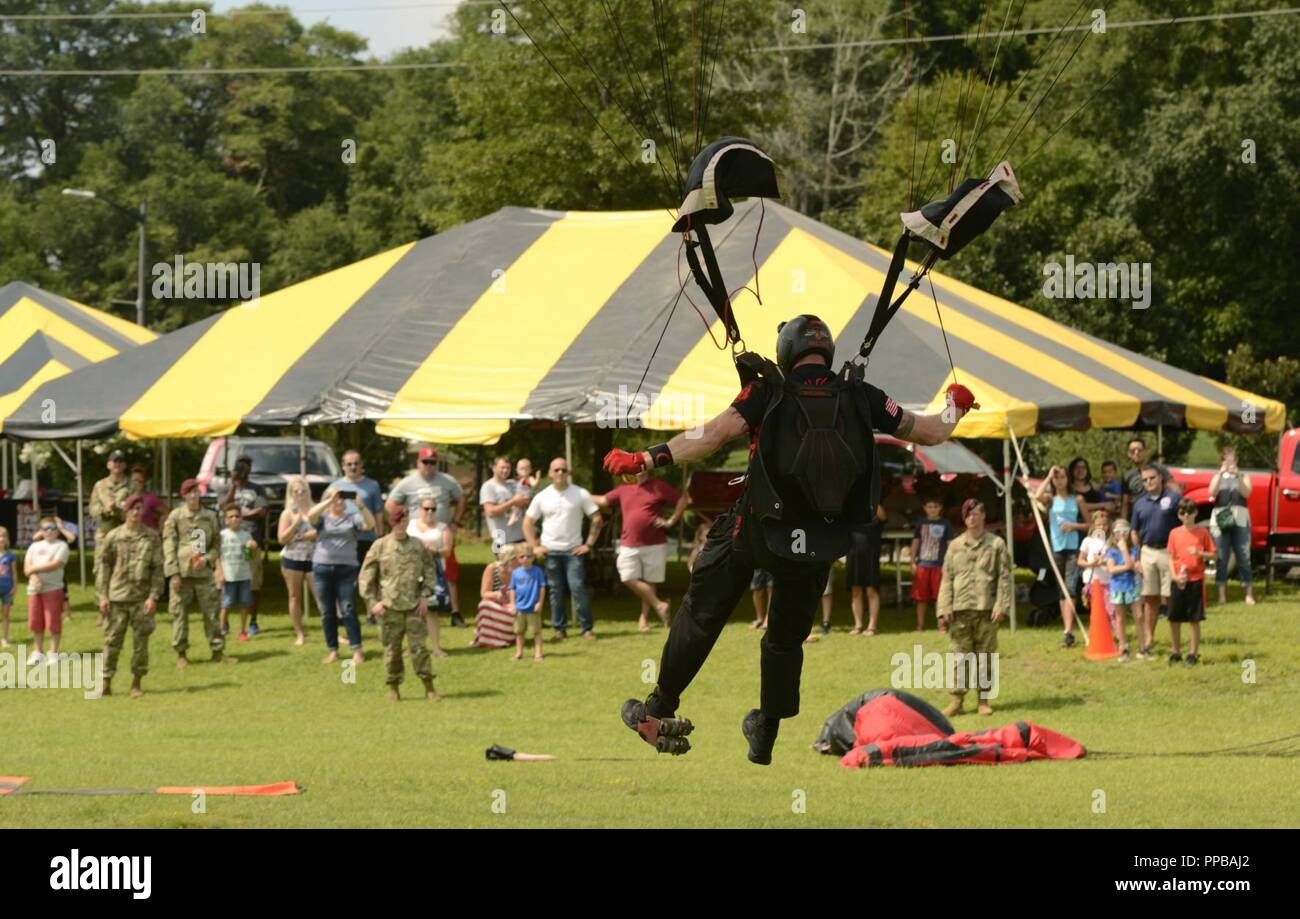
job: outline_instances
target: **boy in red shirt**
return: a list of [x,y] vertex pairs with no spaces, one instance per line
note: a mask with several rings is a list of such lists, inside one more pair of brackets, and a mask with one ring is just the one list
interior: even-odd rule
[[1191,622],[1191,642],[1186,664],[1190,666],[1198,662],[1200,623],[1205,619],[1204,600],[1205,561],[1216,557],[1212,540],[1207,529],[1196,524],[1197,507],[1194,501],[1185,498],[1178,503],[1178,515],[1183,525],[1172,530],[1168,542],[1171,570],[1173,577],[1168,617],[1171,634],[1172,652],[1168,661],[1171,666],[1182,661],[1180,635],[1180,627],[1183,622]]

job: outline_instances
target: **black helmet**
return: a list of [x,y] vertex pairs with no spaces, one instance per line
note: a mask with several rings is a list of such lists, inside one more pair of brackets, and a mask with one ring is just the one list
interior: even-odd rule
[[834,343],[828,328],[822,320],[812,314],[803,314],[787,322],[783,322],[778,326],[777,355],[777,364],[783,372],[788,374],[799,360],[809,353],[816,352],[825,355],[827,366],[832,363],[834,356]]

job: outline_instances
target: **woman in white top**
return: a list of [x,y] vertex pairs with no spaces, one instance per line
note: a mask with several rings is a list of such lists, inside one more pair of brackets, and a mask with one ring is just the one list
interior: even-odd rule
[[303,627],[304,603],[304,585],[310,583],[309,576],[317,533],[308,516],[311,506],[309,486],[301,476],[294,476],[288,481],[286,491],[286,505],[279,518],[278,538],[283,547],[281,554],[282,575],[287,587],[291,620],[296,634],[295,647],[305,646],[305,635]]
[[[424,547],[440,559],[445,558],[453,547],[453,538],[451,530],[446,525],[436,521],[436,500],[430,496],[421,499],[418,512],[408,523],[408,534],[421,542]],[[438,613],[431,605],[426,608],[426,618],[431,639],[432,653],[435,657],[447,657],[447,652],[440,646],[440,622]]]

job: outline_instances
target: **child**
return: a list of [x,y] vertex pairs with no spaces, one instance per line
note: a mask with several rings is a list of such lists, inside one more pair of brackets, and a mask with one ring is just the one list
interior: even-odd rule
[[249,640],[247,628],[250,609],[252,605],[252,559],[258,550],[256,542],[242,529],[242,514],[238,506],[230,506],[225,511],[226,528],[220,532],[221,546],[216,568],[216,583],[221,592],[221,622],[222,634],[228,633],[228,613],[231,608],[239,608],[241,612],[241,623],[238,639],[245,642]]
[[[534,489],[540,479],[540,475],[533,472],[531,460],[527,458],[522,458],[516,463],[516,470],[517,493],[531,497]],[[506,523],[507,528],[515,526],[519,521],[525,509],[518,507],[512,508]]]
[[[1143,603],[1139,592],[1135,571],[1138,565],[1129,541],[1130,529],[1128,522],[1121,519],[1114,523],[1105,557],[1105,568],[1109,575],[1109,600],[1115,610],[1116,636],[1120,645],[1120,662],[1129,662],[1130,656],[1126,633],[1126,616],[1128,609],[1132,607],[1136,633],[1140,641],[1142,633],[1141,610]],[[1146,651],[1138,650],[1138,659],[1148,659]]]
[[1181,622],[1191,622],[1191,642],[1186,664],[1193,667],[1198,661],[1200,625],[1205,618],[1204,589],[1205,561],[1217,558],[1208,529],[1197,524],[1197,505],[1192,499],[1184,498],[1178,503],[1178,515],[1183,525],[1172,530],[1169,537],[1170,566],[1173,577],[1168,617],[1171,634],[1172,652],[1168,660],[1171,666],[1183,660],[1181,653]]
[[16,589],[15,580],[13,574],[16,557],[10,550],[9,533],[6,527],[0,526],[0,648],[10,647],[8,639],[10,615]]
[[[915,525],[910,555],[913,565],[911,595],[917,604],[917,632],[924,631],[928,603],[938,599],[943,569],[943,563],[949,542],[958,535],[949,521],[941,516],[943,511],[943,500],[935,495],[925,498],[923,506],[926,518]],[[945,623],[939,622],[940,633],[946,632]]]
[[517,553],[520,565],[510,576],[510,591],[514,599],[511,607],[515,617],[516,652],[511,660],[518,660],[522,658],[528,627],[532,628],[535,645],[534,662],[541,662],[543,658],[540,609],[545,601],[545,577],[542,570],[534,565],[534,557],[531,549],[526,545],[521,545]]
[[[1109,588],[1110,574],[1105,561],[1109,531],[1109,516],[1106,510],[1098,509],[1091,514],[1091,528],[1088,537],[1081,541],[1077,564],[1082,573],[1083,597],[1090,602],[1089,615],[1105,614],[1114,628],[1114,612],[1109,600]],[[1095,598],[1101,598],[1101,608],[1096,608]],[[1098,586],[1097,591],[1092,589],[1094,580]]]
[[41,645],[48,629],[50,635],[50,649],[48,659],[52,661],[59,648],[59,637],[63,632],[63,566],[68,563],[68,545],[59,540],[59,525],[52,517],[42,517],[37,535],[23,558],[23,574],[27,575],[27,627],[32,631],[32,642],[36,647],[27,660],[28,667],[35,665],[41,658]]
[[1113,511],[1117,513],[1120,509],[1124,493],[1124,484],[1119,478],[1117,465],[1114,461],[1106,460],[1101,467],[1103,480],[1100,489],[1103,497],[1106,501],[1114,503]]

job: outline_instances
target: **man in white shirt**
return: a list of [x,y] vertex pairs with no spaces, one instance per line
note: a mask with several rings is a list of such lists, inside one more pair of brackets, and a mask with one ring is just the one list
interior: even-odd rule
[[[544,555],[555,640],[563,640],[566,636],[569,596],[573,596],[584,639],[595,640],[590,602],[585,583],[585,556],[595,544],[604,519],[587,489],[571,484],[569,463],[562,456],[551,460],[549,468],[551,484],[533,498],[524,517],[523,530],[525,539],[535,555]],[[582,519],[585,514],[593,519],[586,541],[582,537]],[[539,546],[536,522],[540,519],[543,523]]]

